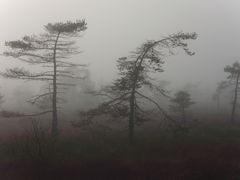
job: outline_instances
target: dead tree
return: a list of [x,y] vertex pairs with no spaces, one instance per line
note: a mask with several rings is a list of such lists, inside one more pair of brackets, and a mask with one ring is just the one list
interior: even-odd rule
[[147,96],[141,91],[143,87],[147,87],[152,90],[156,90],[165,95],[165,91],[155,84],[151,74],[158,72],[163,72],[162,65],[167,57],[175,54],[174,49],[180,48],[184,50],[188,55],[194,55],[194,53],[190,52],[187,45],[186,40],[194,40],[198,37],[196,33],[177,33],[156,41],[154,40],[143,43],[136,51],[132,52],[129,57],[125,57],[118,59],[117,64],[119,72],[120,77],[114,81],[112,85],[108,87],[96,94],[97,95],[106,96],[106,102],[102,103],[99,107],[88,111],[82,114],[89,115],[91,116],[102,113],[111,114],[115,116],[119,116],[128,117],[129,131],[129,140],[131,145],[134,140],[134,128],[137,121],[146,120],[144,119],[149,118],[149,114],[145,111],[144,112],[143,106],[140,106],[141,102],[147,101],[155,105],[165,117],[169,120],[173,120],[159,105],[154,99]]
[[229,79],[231,84],[234,85],[234,95],[232,105],[231,119],[230,120],[233,125],[235,122],[235,115],[236,109],[238,98],[239,89],[240,71],[240,64],[239,62],[235,62],[235,64],[234,62],[232,66],[229,65],[224,68],[224,71],[229,74],[228,79]]
[[78,20],[75,22],[68,21],[65,23],[50,23],[45,26],[45,33],[37,36],[36,35],[23,37],[21,40],[13,41],[6,42],[5,45],[11,49],[4,53],[5,56],[16,58],[28,64],[33,65],[38,65],[40,72],[31,72],[22,68],[15,68],[7,69],[2,75],[7,78],[19,79],[26,80],[31,80],[48,81],[51,87],[51,91],[40,95],[38,95],[32,98],[31,101],[34,104],[39,100],[47,96],[51,97],[52,104],[52,108],[43,112],[41,112],[35,115],[39,115],[48,113],[52,113],[52,135],[55,136],[58,134],[58,110],[61,99],[58,95],[62,93],[66,86],[72,86],[73,84],[61,82],[61,77],[78,78],[73,74],[65,69],[69,67],[84,66],[81,64],[77,64],[67,60],[72,56],[81,53],[75,45],[76,41],[73,39],[80,37],[80,33],[86,30],[86,24],[84,20]]

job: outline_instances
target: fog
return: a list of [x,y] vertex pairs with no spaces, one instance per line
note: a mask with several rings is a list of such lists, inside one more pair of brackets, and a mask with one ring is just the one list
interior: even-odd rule
[[[240,27],[238,21],[240,14],[238,8],[240,4],[238,0],[214,0],[210,1],[186,0],[181,1],[171,0],[166,1],[162,0],[144,0],[140,2],[136,0],[124,1],[113,1],[107,0],[101,1],[87,0],[75,1],[77,0],[61,1],[53,0],[49,1],[13,0],[1,0],[0,9],[0,18],[1,26],[0,39],[1,51],[4,51],[4,42],[18,39],[25,35],[37,34],[43,32],[43,26],[50,22],[54,22],[84,18],[88,24],[88,28],[79,41],[79,46],[83,53],[72,58],[78,62],[89,64],[89,68],[91,72],[93,80],[97,83],[109,83],[117,76],[116,61],[119,57],[126,56],[146,40],[157,39],[172,33],[181,31],[186,32],[197,32],[199,36],[197,41],[191,43],[191,49],[197,53],[192,57],[187,57],[181,52],[175,57],[169,58],[164,66],[165,72],[159,75],[159,78],[169,81],[177,88],[181,88],[188,83],[197,83],[201,84],[202,88],[215,91],[216,83],[226,77],[222,70],[225,66],[239,59],[238,43],[240,38],[239,33]],[[1,57],[1,70],[20,63],[19,61],[9,58]],[[1,78],[3,92],[9,92],[12,86],[11,83]],[[205,99],[209,99],[208,95]]]
[[[25,35],[43,33],[43,26],[50,22],[73,20],[80,18],[85,18],[88,25],[87,30],[79,41],[79,46],[83,53],[74,58],[78,61],[89,64],[94,80],[108,82],[116,75],[116,59],[127,55],[146,40],[156,39],[169,34],[181,31],[186,32],[197,32],[199,35],[198,40],[192,43],[191,47],[197,54],[193,57],[179,56],[169,59],[165,66],[166,73],[161,76],[175,84],[180,85],[187,82],[201,82],[208,85],[216,82],[224,78],[223,69],[225,65],[233,62],[239,59],[238,47],[240,26],[237,22],[240,17],[240,13],[238,9],[240,2],[237,0],[205,0],[201,1],[195,0],[184,0],[180,1],[172,0],[144,0],[140,2],[136,0],[120,1],[102,0],[104,1],[84,0],[78,1],[74,0],[62,1],[53,0],[49,1],[15,0],[1,0],[0,9],[0,13],[1,31],[0,35],[1,51],[3,50],[5,41],[18,39]],[[1,70],[16,63],[16,61],[2,57],[2,61]]]
[[[66,96],[68,103],[65,104],[65,110],[75,109],[76,111],[82,109],[91,108],[92,102],[97,101],[96,97],[86,95],[84,91],[78,92],[79,88],[86,89],[84,86],[91,86],[91,90],[95,90],[106,85],[110,85],[118,76],[117,63],[118,58],[128,56],[145,41],[159,39],[173,33],[182,32],[196,32],[198,35],[197,41],[188,42],[190,50],[196,53],[194,56],[188,56],[180,50],[177,51],[175,56],[169,56],[162,68],[165,72],[154,74],[154,78],[159,81],[168,81],[166,88],[172,98],[176,91],[185,90],[189,92],[196,103],[194,107],[206,110],[215,107],[216,102],[213,101],[212,97],[216,91],[218,82],[226,80],[227,76],[224,70],[225,66],[231,64],[239,59],[238,43],[240,39],[239,33],[240,27],[238,21],[240,14],[238,8],[240,4],[238,0],[214,0],[210,1],[184,0],[180,1],[172,0],[144,0],[140,2],[136,0],[120,1],[103,0],[105,1],[84,0],[78,1],[74,0],[62,1],[53,0],[49,1],[15,0],[1,0],[0,9],[0,21],[1,25],[0,40],[0,53],[6,52],[5,42],[19,39],[26,35],[39,34],[44,33],[44,25],[54,22],[63,22],[68,20],[85,19],[87,23],[87,30],[83,32],[81,36],[77,41],[79,50],[83,52],[71,57],[72,61],[78,63],[87,65],[88,75],[87,80],[80,80],[74,90],[69,90],[68,95]],[[27,112],[29,109],[34,110],[35,108],[25,101],[42,91],[43,87],[47,85],[42,82],[16,80],[1,78],[1,92],[4,96],[5,101],[1,108],[9,110]],[[1,68],[2,73],[6,68],[19,67],[24,67],[33,71],[39,71],[38,67],[32,66],[11,57],[1,56]],[[161,105],[168,109],[169,101],[163,97],[160,101]],[[227,107],[233,98],[225,98],[223,103]],[[75,98],[77,91],[79,94],[79,99]]]
[[[219,90],[218,86],[220,81],[228,81],[228,74],[223,70],[226,66],[240,60],[239,47],[240,33],[240,0],[127,0],[0,0],[0,57],[1,61],[0,72],[0,93],[4,98],[4,102],[0,104],[1,115],[9,112],[14,118],[10,125],[0,128],[0,134],[9,130],[10,134],[15,130],[11,128],[13,124],[22,129],[15,118],[31,119],[31,114],[51,108],[54,103],[54,94],[49,84],[43,81],[20,80],[3,77],[2,74],[6,69],[15,67],[28,69],[32,72],[41,72],[45,68],[28,64],[10,56],[6,57],[3,53],[9,50],[5,42],[18,40],[27,35],[38,35],[45,32],[44,26],[50,23],[65,22],[69,21],[73,22],[84,19],[87,24],[87,29],[81,30],[81,36],[76,39],[78,49],[82,53],[72,55],[69,61],[84,65],[84,67],[67,67],[63,69],[82,78],[73,79],[68,77],[60,79],[63,83],[72,83],[76,86],[71,86],[62,94],[63,102],[58,113],[60,122],[66,125],[66,134],[76,133],[72,126],[78,126],[77,122],[81,120],[81,122],[93,123],[88,132],[93,137],[94,128],[96,124],[84,116],[88,112],[97,114],[96,122],[102,121],[104,125],[115,128],[115,131],[129,127],[129,136],[131,145],[131,110],[133,113],[132,117],[140,120],[153,119],[153,122],[137,128],[136,132],[154,132],[166,120],[181,119],[178,113],[174,114],[171,110],[171,105],[177,98],[177,92],[188,92],[187,96],[191,97],[186,108],[190,107],[187,112],[186,119],[191,121],[189,127],[196,126],[191,124],[206,121],[230,122],[230,114],[233,123],[233,114],[239,118],[239,104],[237,100],[239,85],[224,88]],[[175,48],[168,44],[161,45],[169,51],[162,66],[163,72],[148,74],[164,89],[164,93],[152,91],[144,86],[140,91],[156,101],[144,102],[141,95],[139,102],[144,105],[140,108],[145,108],[153,114],[148,117],[143,116],[139,117],[135,116],[135,110],[131,109],[131,97],[129,100],[129,107],[126,111],[126,106],[118,107],[119,117],[104,106],[105,100],[110,97],[106,88],[110,85],[114,85],[115,80],[120,77],[118,66],[119,58],[128,57],[141,48],[144,43],[161,39],[177,33],[193,33],[197,32],[197,38],[193,37],[186,38],[189,51],[196,53],[190,57],[183,44],[179,45]],[[29,103],[33,97],[48,92],[50,93],[38,103]],[[37,121],[42,118],[51,126],[51,116],[43,116],[36,117]],[[129,121],[111,121],[119,119],[128,119],[120,113],[129,115]],[[5,115],[0,121],[3,126],[9,114]],[[122,91],[115,90],[111,95],[121,95]],[[162,111],[162,115],[156,114],[157,109]],[[133,104],[138,104],[137,100],[133,100]],[[169,52],[174,49],[174,56]],[[95,96],[97,91],[102,96]],[[99,116],[99,111],[105,112]],[[104,138],[107,133],[104,128]],[[185,120],[185,111],[182,116]]]

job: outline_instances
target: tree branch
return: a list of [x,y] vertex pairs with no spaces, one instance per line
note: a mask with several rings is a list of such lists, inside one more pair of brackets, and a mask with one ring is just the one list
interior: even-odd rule
[[176,121],[162,109],[157,102],[146,96],[142,94],[137,91],[136,92],[137,94],[151,102],[156,105],[156,106],[159,110],[166,118],[175,123],[176,123]]

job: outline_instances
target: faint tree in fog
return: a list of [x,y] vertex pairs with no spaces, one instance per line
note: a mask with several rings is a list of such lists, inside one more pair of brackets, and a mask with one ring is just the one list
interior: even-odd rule
[[[32,101],[36,98],[34,96],[32,99],[31,98],[29,102],[35,104],[40,110],[45,111],[51,109],[52,105],[52,100],[51,85],[49,84],[44,84],[44,86],[42,88],[44,92],[42,93],[46,92],[46,89],[49,93],[49,94],[39,99],[36,100],[38,101],[34,101],[34,102]],[[48,86],[47,88],[45,87]]]
[[140,105],[143,100],[146,100],[155,105],[167,119],[172,120],[172,119],[159,105],[155,100],[149,97],[142,92],[141,91],[143,87],[148,87],[152,90],[156,90],[160,92],[165,96],[165,92],[155,84],[152,77],[153,73],[159,72],[163,72],[162,65],[165,61],[165,59],[171,55],[175,55],[174,49],[179,48],[183,49],[188,55],[194,55],[194,53],[190,52],[187,45],[186,40],[194,40],[198,37],[196,33],[179,33],[171,35],[159,40],[154,40],[145,42],[138,48],[128,57],[119,58],[117,62],[117,66],[119,71],[119,78],[115,80],[113,84],[97,94],[107,97],[106,102],[102,103],[98,108],[90,110],[89,112],[85,113],[85,115],[92,115],[102,113],[110,113],[114,115],[121,116],[125,117],[128,116],[129,124],[129,139],[131,144],[133,143],[134,135],[134,129],[136,121],[141,119],[149,118],[149,113],[147,117],[147,113]]
[[4,103],[5,102],[4,97],[4,95],[0,94],[0,105]]
[[236,62],[231,65],[231,66],[229,65],[224,68],[224,71],[229,74],[228,79],[229,79],[231,84],[234,85],[235,89],[234,90],[234,96],[232,104],[231,122],[231,123],[235,123],[235,115],[237,103],[239,90],[240,90],[239,88],[240,68],[240,63],[238,62]]
[[36,35],[23,37],[21,40],[14,41],[10,41],[5,43],[11,50],[5,52],[4,55],[16,58],[28,64],[33,65],[38,65],[39,69],[39,72],[32,72],[19,67],[8,69],[2,75],[7,78],[10,78],[26,80],[31,80],[48,81],[51,86],[51,90],[50,91],[34,97],[30,100],[33,104],[40,100],[45,98],[46,96],[51,97],[52,108],[36,115],[48,113],[52,113],[52,135],[56,136],[58,132],[58,111],[59,107],[57,104],[61,103],[61,99],[57,94],[64,93],[63,90],[66,89],[66,86],[71,86],[74,84],[66,83],[62,83],[60,77],[65,77],[76,78],[75,75],[70,72],[65,70],[65,68],[70,67],[82,66],[81,64],[77,64],[67,61],[71,56],[80,53],[78,50],[78,47],[74,46],[75,42],[74,38],[80,37],[80,32],[87,30],[86,24],[84,20],[78,20],[75,22],[68,21],[65,23],[50,23],[45,26],[45,33],[37,36]]
[[167,89],[165,88],[171,84],[171,82],[165,80],[161,80],[160,82],[159,80],[159,86],[165,89]]
[[195,104],[191,99],[191,95],[186,91],[180,91],[175,94],[174,98],[171,99],[172,105],[170,105],[170,109],[173,111],[181,114],[181,121],[183,126],[186,126],[186,109],[190,107],[191,105]]
[[220,82],[219,82],[217,87],[216,90],[216,91],[213,96],[213,100],[216,101],[217,105],[217,111],[221,110],[220,109],[220,104],[221,96],[223,92],[223,90],[225,90],[230,85],[228,81],[222,81]]

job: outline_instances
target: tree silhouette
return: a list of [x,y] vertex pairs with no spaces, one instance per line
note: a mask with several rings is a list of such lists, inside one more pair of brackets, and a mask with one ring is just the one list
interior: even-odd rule
[[231,66],[229,65],[224,68],[224,71],[229,74],[228,79],[229,79],[231,84],[235,86],[234,93],[234,97],[232,105],[232,108],[231,119],[230,119],[232,124],[235,123],[235,115],[237,102],[238,98],[239,88],[240,69],[240,63],[238,62],[236,62],[231,65]]
[[31,99],[31,101],[34,105],[38,100],[44,99],[46,96],[51,97],[52,107],[51,109],[41,112],[34,115],[39,115],[48,113],[52,113],[52,135],[55,136],[58,134],[58,104],[61,103],[61,97],[57,96],[60,94],[68,87],[65,86],[72,86],[73,84],[61,82],[61,77],[65,77],[76,78],[73,74],[65,69],[69,67],[83,66],[82,64],[78,64],[67,61],[71,56],[80,53],[78,50],[78,47],[74,46],[76,42],[75,42],[74,38],[80,37],[80,33],[86,30],[86,24],[84,20],[78,20],[75,22],[68,21],[65,23],[60,22],[58,23],[50,23],[45,26],[45,32],[44,34],[28,36],[23,37],[21,40],[13,41],[6,42],[5,45],[11,49],[5,52],[4,51],[4,55],[16,58],[28,64],[33,65],[38,65],[40,72],[31,72],[23,68],[16,67],[16,68],[7,69],[2,75],[7,78],[10,78],[26,80],[31,80],[48,81],[51,86],[51,90],[45,93],[36,96]]
[[147,87],[151,90],[156,90],[162,94],[162,95],[166,95],[165,91],[158,86],[157,86],[152,77],[152,74],[158,72],[163,72],[162,65],[167,57],[171,55],[175,55],[174,49],[179,48],[183,49],[188,55],[194,55],[194,53],[190,52],[187,45],[186,40],[194,40],[198,37],[196,33],[177,33],[156,41],[154,40],[145,42],[138,48],[128,57],[119,58],[117,62],[117,66],[119,71],[119,78],[115,80],[113,84],[107,87],[101,91],[94,94],[104,96],[106,97],[106,101],[96,108],[82,113],[89,117],[93,117],[95,115],[103,113],[110,114],[115,117],[116,116],[128,117],[129,131],[129,140],[132,145],[134,138],[134,128],[137,121],[142,121],[147,119],[150,117],[148,112],[144,111],[143,106],[140,105],[144,100],[154,104],[163,114],[168,119],[174,121],[159,105],[154,99],[149,97],[142,92],[143,87]]
[[4,95],[0,94],[0,105],[4,103],[5,102],[4,97]]
[[190,106],[194,104],[194,103],[191,99],[191,98],[190,94],[186,91],[179,91],[175,94],[174,98],[171,99],[172,105],[170,105],[170,109],[173,111],[181,114],[181,118],[183,126],[186,126],[186,109],[190,107]]
[[223,81],[219,82],[217,86],[216,91],[213,95],[213,97],[212,97],[215,102],[216,100],[217,106],[217,111],[221,110],[220,109],[220,102],[221,96],[223,92],[223,90],[224,90],[230,86],[228,85],[230,85],[228,81]]

